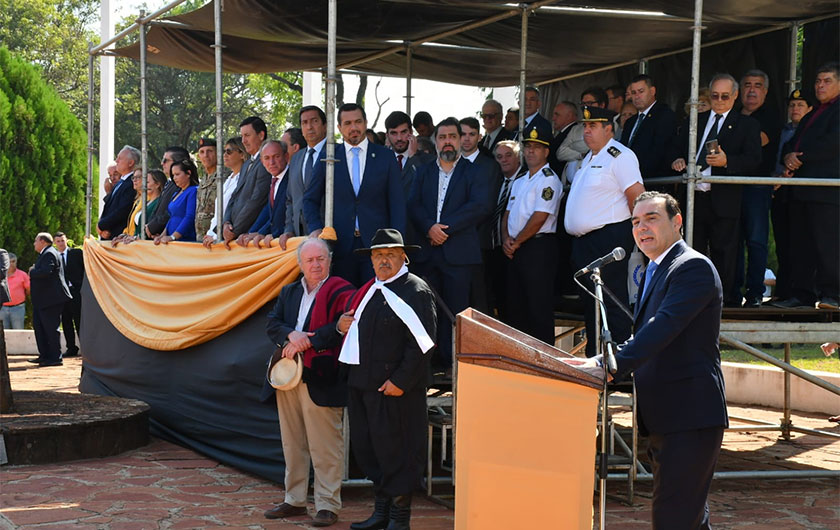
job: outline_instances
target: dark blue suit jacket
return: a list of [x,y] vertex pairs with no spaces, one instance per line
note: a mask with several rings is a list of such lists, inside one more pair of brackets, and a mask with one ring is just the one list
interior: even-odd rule
[[64,269],[58,251],[52,246],[47,246],[39,255],[29,273],[31,284],[31,297],[34,309],[40,309],[56,305],[63,304],[73,298],[65,279]]
[[[443,255],[447,263],[455,265],[471,265],[480,264],[482,260],[478,231],[478,224],[488,214],[488,184],[477,173],[477,167],[462,157],[456,165],[449,182],[441,211],[440,223],[450,226],[444,231],[450,236],[442,246]],[[437,222],[436,218],[438,198],[439,170],[437,161],[420,166],[415,177],[408,203],[409,215],[418,237],[422,237],[421,248],[413,258],[418,264],[427,261],[432,257],[433,248],[427,236],[429,229]]]
[[[670,166],[673,160],[669,155],[673,150],[671,143],[675,140],[677,129],[677,119],[675,114],[665,103],[657,101],[652,107],[640,125],[631,146],[629,140],[638,119],[638,114],[632,117],[626,122],[619,142],[631,148],[638,160],[641,174],[643,178],[666,176],[674,173]],[[699,130],[698,134],[702,134],[704,130]]]
[[653,277],[651,287],[637,305],[635,312],[635,335],[620,347],[617,357],[618,370],[617,379],[634,371],[638,402],[638,415],[642,432],[661,434],[712,427],[728,426],[723,377],[720,364],[719,335],[722,306],[722,289],[719,277],[711,261],[681,240],[666,254]]
[[249,232],[264,235],[271,233],[274,238],[278,237],[285,232],[286,214],[286,202],[287,190],[289,183],[289,171],[279,183],[275,196],[274,208],[271,207],[270,201],[268,201],[251,227]]
[[127,225],[129,216],[131,212],[136,192],[134,191],[131,178],[126,178],[121,180],[117,187],[106,199],[102,213],[97,226],[101,230],[109,230],[112,238],[122,232]]
[[[354,193],[351,178],[348,169],[344,143],[335,146],[334,201],[333,223],[338,239],[335,251],[336,256],[346,256],[352,252],[356,217],[358,216],[362,242],[367,248],[378,228],[394,228],[405,234],[406,222],[405,198],[401,178],[401,170],[392,152],[383,146],[368,143],[366,162],[358,197]],[[308,230],[312,231],[324,228],[321,205],[325,195],[326,162],[320,161],[315,169],[310,183],[304,193],[304,214]]]

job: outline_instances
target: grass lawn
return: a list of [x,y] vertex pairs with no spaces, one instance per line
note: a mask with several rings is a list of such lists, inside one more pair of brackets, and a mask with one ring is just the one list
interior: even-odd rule
[[[830,357],[825,357],[818,344],[791,344],[791,364],[801,369],[840,373],[840,361],[836,353]],[[769,364],[745,352],[735,349],[721,349],[721,357],[723,361],[738,362],[768,366]],[[767,345],[755,344],[754,347],[783,361],[784,357],[784,346],[780,344],[774,344],[770,347],[764,347]]]

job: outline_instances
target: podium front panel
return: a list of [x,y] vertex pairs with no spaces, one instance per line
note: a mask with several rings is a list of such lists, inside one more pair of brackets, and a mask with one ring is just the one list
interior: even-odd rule
[[456,530],[540,528],[576,529],[591,528],[595,469],[595,445],[598,398],[598,390],[571,382],[503,370],[459,361],[456,421],[456,491],[455,526]]

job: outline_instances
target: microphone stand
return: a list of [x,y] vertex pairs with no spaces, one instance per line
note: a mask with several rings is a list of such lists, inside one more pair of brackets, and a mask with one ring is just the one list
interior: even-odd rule
[[599,505],[600,530],[605,529],[606,503],[606,483],[608,471],[607,439],[608,421],[608,372],[615,373],[617,369],[614,353],[615,344],[612,339],[608,324],[606,309],[603,297],[603,291],[604,287],[599,268],[594,268],[591,275],[591,279],[595,287],[595,315],[596,343],[603,354],[604,370],[601,410],[601,448],[598,466],[600,496]]

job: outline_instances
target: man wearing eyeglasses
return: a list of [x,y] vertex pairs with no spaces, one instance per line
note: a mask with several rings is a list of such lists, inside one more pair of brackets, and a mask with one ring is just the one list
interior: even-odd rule
[[[584,140],[584,128],[582,123],[578,123],[570,129],[566,137],[557,149],[550,153],[549,157],[555,157],[559,161],[564,162],[579,161],[589,152],[589,148]],[[608,104],[608,96],[605,90],[599,87],[589,87],[582,92],[580,104],[581,108],[586,107],[593,108],[591,107],[607,108]]]
[[[750,175],[758,169],[762,156],[761,146],[760,125],[754,118],[731,110],[738,98],[738,83],[730,74],[716,74],[709,83],[712,110],[698,114],[697,135],[697,163],[701,176],[741,176]],[[693,239],[694,248],[708,255],[717,269],[723,285],[724,305],[728,307],[740,306],[740,300],[732,299],[741,206],[742,186],[738,184],[712,184],[698,181],[695,185],[695,201]],[[675,145],[683,152],[672,162],[672,169],[681,173],[687,168],[688,134],[688,124],[684,124]]]
[[492,153],[496,146],[500,141],[512,139],[512,134],[502,126],[502,122],[504,115],[503,106],[497,101],[492,99],[487,101],[482,105],[481,114],[485,133],[480,146],[482,150],[488,153]]

